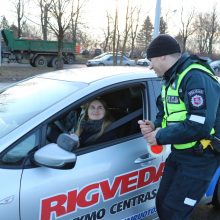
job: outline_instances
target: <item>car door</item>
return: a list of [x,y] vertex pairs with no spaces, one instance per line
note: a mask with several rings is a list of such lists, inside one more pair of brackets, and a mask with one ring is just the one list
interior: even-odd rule
[[106,57],[108,58],[104,60],[104,64],[107,65],[113,65],[113,56],[111,55],[108,57]]
[[[75,152],[77,159],[73,168],[69,169],[55,169],[47,167],[33,167],[29,169],[24,169],[21,182],[20,199],[21,220],[31,219],[32,220],[41,220],[60,219],[64,220],[93,219],[126,219],[135,218],[141,216],[151,220],[156,216],[155,199],[161,175],[162,175],[164,164],[161,157],[153,157],[148,154],[146,141],[142,136],[140,131],[137,131],[103,143],[95,144],[79,149]],[[147,89],[143,87],[143,83],[137,83],[136,88],[140,87],[141,95],[141,106],[142,110],[150,112],[150,104],[147,97]],[[134,89],[132,92],[134,97],[137,96]],[[125,94],[125,96],[130,98],[132,94]],[[119,89],[117,94],[121,94]],[[93,95],[100,96],[100,94],[94,94]]]
[[0,200],[0,219],[4,220],[20,220],[20,203],[19,205],[20,199],[20,184],[22,179],[23,167],[23,163],[28,153],[35,148],[39,146],[39,131],[35,131],[30,134],[28,134],[20,140],[5,150],[0,154],[0,174],[1,178],[0,185],[1,189]]

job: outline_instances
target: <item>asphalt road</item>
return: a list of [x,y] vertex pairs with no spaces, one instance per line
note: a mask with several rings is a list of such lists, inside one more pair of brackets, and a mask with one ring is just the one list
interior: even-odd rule
[[199,205],[194,211],[192,216],[190,220],[220,220],[220,210],[217,210],[212,207],[214,206],[208,205]]

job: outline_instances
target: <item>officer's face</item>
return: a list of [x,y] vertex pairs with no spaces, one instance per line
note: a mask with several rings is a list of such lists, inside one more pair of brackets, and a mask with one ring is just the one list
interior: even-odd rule
[[162,57],[156,57],[148,59],[150,60],[150,69],[154,69],[154,70],[158,77],[162,77],[166,71],[166,69],[164,65],[165,60],[164,56],[160,56]]

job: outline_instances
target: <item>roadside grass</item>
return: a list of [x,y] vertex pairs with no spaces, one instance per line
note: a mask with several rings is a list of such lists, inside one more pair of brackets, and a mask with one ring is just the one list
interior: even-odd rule
[[26,66],[21,65],[21,66],[17,64],[16,66],[12,65],[4,65],[0,67],[0,82],[8,82],[19,81],[32,76],[42,73],[54,71],[54,69],[52,68],[47,67],[43,68],[38,68],[26,65]]

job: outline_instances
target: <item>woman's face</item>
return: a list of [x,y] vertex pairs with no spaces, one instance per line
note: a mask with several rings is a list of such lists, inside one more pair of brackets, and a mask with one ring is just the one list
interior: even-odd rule
[[88,108],[88,118],[91,120],[99,120],[104,118],[106,110],[105,109],[103,105],[100,101],[96,100],[95,100],[91,102]]

